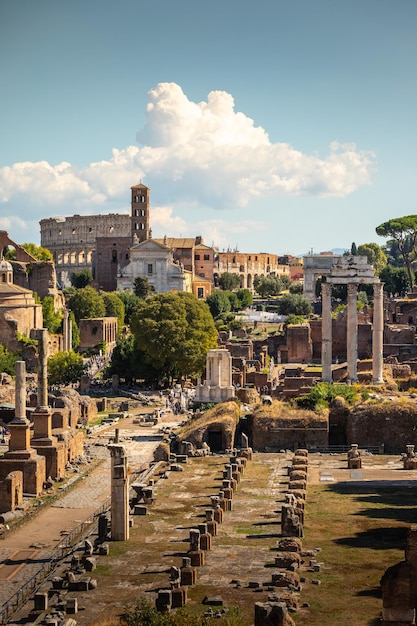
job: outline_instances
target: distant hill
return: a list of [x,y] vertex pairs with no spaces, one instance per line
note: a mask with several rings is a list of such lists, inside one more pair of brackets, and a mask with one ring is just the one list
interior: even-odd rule
[[[348,250],[350,250],[350,248],[333,248],[333,249],[326,251],[321,251],[324,252],[330,252],[335,255],[342,255]],[[298,255],[297,254],[297,258],[301,258],[310,254],[319,254],[322,252],[313,252],[309,251],[302,254]]]

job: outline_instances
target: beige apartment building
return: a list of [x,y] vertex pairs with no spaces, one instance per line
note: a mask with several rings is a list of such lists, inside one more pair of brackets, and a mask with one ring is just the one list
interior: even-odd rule
[[240,275],[241,280],[240,287],[253,291],[253,285],[254,279],[258,276],[265,276],[270,275],[279,278],[283,276],[290,278],[290,268],[288,264],[279,263],[281,259],[278,255],[266,253],[242,253],[235,251],[229,251],[225,252],[218,252],[215,258],[213,276],[214,284],[217,285],[221,274],[226,272]]

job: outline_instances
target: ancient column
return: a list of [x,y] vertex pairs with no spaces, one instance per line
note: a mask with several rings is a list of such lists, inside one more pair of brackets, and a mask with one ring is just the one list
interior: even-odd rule
[[48,331],[45,329],[37,329],[35,332],[36,339],[38,340],[38,376],[37,399],[37,407],[33,414],[34,428],[34,440],[47,439],[50,445],[52,442],[52,419],[50,410],[48,406],[48,385],[47,370],[48,348]]
[[62,348],[64,352],[69,350],[68,349],[68,327],[69,311],[66,309],[64,309],[63,330],[63,344]]
[[357,284],[348,283],[347,310],[347,369],[348,379],[352,382],[357,381],[357,357],[358,335],[357,312]]
[[16,378],[15,397],[15,416],[8,426],[11,434],[9,442],[9,449],[0,460],[0,462],[6,470],[2,472],[6,474],[12,471],[21,471],[23,474],[23,493],[30,495],[37,496],[42,494],[43,484],[46,479],[46,467],[45,458],[38,455],[35,449],[30,446],[30,423],[26,416],[26,366],[24,361],[17,361],[15,367]]
[[111,539],[115,541],[125,541],[129,539],[129,509],[128,486],[127,460],[125,448],[117,444],[112,444],[108,446],[111,456]]
[[30,423],[26,416],[26,363],[23,361],[17,361],[15,365],[15,415],[13,419],[9,424],[9,428],[11,435],[9,442],[9,451],[30,451]]
[[329,283],[323,282],[321,286],[322,292],[322,353],[321,357],[322,365],[322,380],[325,382],[332,382],[332,328],[331,305],[331,297],[332,285]]
[[373,361],[373,383],[378,384],[383,383],[383,329],[384,325],[383,318],[383,283],[375,283],[373,289],[374,294],[373,313],[372,349]]

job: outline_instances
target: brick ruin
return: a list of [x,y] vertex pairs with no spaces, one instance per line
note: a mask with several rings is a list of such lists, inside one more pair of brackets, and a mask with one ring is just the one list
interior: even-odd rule
[[[9,448],[0,459],[0,512],[13,512],[21,506],[23,495],[39,497],[50,481],[64,480],[68,466],[83,454],[84,446],[84,433],[76,427],[82,420],[86,422],[97,414],[97,406],[95,400],[87,397],[82,398],[72,389],[49,395],[47,388],[47,368],[48,334],[45,328],[37,330],[39,356],[37,393],[30,393],[27,405],[26,365],[24,361],[16,362],[15,403],[14,417],[6,424],[10,433]],[[31,421],[26,417],[30,415]]]

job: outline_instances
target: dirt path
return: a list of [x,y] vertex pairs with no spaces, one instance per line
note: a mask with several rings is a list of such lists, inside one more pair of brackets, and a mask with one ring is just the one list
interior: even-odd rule
[[[0,606],[7,602],[14,593],[41,568],[43,562],[48,559],[51,553],[72,529],[91,515],[110,495],[110,456],[107,449],[107,444],[114,435],[115,428],[119,428],[119,441],[126,447],[129,465],[133,472],[152,460],[153,452],[159,441],[159,425],[142,427],[132,423],[135,415],[99,432],[87,441],[93,454],[93,458],[102,460],[101,464],[80,480],[78,484],[53,504],[37,514],[17,529],[8,534],[6,538],[0,542]],[[177,424],[172,414],[168,414],[163,421],[164,426],[173,426]],[[154,409],[142,409],[140,413],[151,412]]]

